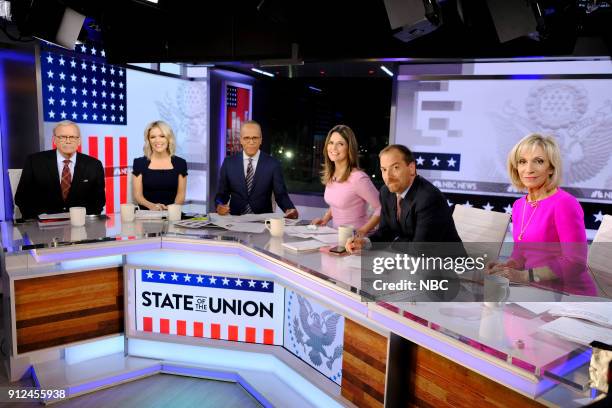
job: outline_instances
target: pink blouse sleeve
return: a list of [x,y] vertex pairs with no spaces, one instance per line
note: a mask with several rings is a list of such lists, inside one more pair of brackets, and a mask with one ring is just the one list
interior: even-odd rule
[[379,192],[374,185],[368,176],[363,172],[359,172],[359,176],[355,182],[354,189],[356,194],[367,202],[374,210],[372,215],[376,215],[379,216],[381,212],[381,204],[379,198]]

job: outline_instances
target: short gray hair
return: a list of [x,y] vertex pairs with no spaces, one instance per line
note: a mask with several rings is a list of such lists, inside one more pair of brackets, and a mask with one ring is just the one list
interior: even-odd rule
[[71,125],[75,127],[79,136],[79,138],[81,137],[80,130],[78,124],[70,120],[63,120],[61,121],[56,123],[53,129],[53,136],[56,136],[56,129],[62,126],[67,126]]

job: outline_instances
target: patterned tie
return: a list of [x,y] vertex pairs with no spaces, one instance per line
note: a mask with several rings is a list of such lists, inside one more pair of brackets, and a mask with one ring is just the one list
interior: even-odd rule
[[400,194],[396,194],[396,200],[397,198],[396,207],[396,218],[399,223],[401,223],[400,219],[401,217],[401,206],[402,198]]
[[62,172],[61,181],[61,189],[63,200],[66,201],[70,190],[72,177],[70,171],[69,165],[71,160],[66,159],[63,161],[64,165]]
[[[248,194],[250,195],[252,188],[253,184],[254,172],[252,160],[254,160],[252,158],[248,158],[248,162],[246,174],[246,182]],[[245,214],[249,214],[253,213],[249,203],[247,203],[246,207],[243,213]]]

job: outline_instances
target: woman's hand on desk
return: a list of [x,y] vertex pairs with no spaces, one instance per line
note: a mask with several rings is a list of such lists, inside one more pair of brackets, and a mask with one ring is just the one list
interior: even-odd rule
[[506,262],[498,262],[492,261],[486,264],[485,269],[485,271],[489,274],[493,274],[499,269],[506,267],[516,269],[518,269],[518,265],[516,261],[514,259],[510,259]]
[[327,224],[327,222],[322,218],[316,218],[311,221],[311,225],[323,226]]
[[152,205],[148,206],[148,209],[152,211],[158,211],[167,210],[167,206],[163,204],[159,203],[154,203],[156,204],[150,204]]
[[529,272],[525,270],[520,270],[505,266],[501,267],[497,266],[491,274],[504,277],[510,280],[510,282],[517,283],[529,283]]

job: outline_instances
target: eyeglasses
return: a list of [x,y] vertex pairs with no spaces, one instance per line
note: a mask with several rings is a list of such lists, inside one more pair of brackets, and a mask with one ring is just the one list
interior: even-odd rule
[[58,139],[63,142],[68,141],[72,142],[77,140],[80,139],[80,136],[70,136],[61,135],[57,136],[54,136]]
[[253,143],[258,141],[262,137],[242,137],[242,140],[248,143]]

